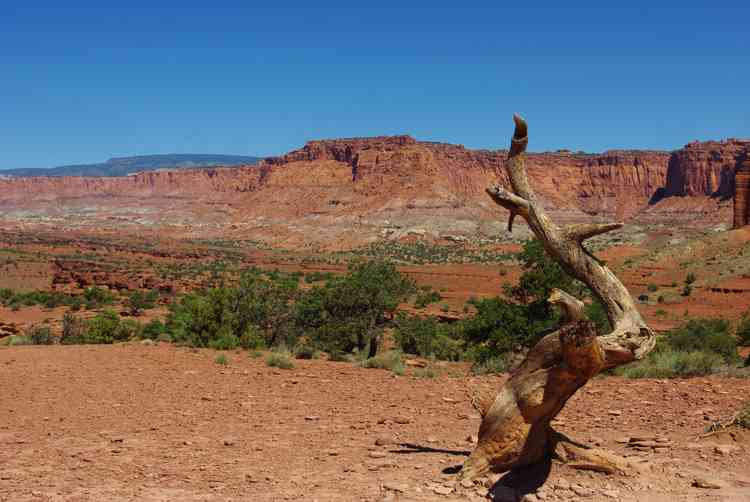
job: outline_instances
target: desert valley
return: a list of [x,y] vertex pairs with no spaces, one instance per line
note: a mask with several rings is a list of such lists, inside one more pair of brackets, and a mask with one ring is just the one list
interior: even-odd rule
[[[593,378],[552,422],[558,431],[627,460],[628,469],[613,470],[552,460],[532,468],[463,479],[456,475],[476,444],[483,411],[471,407],[478,387],[498,391],[529,349],[528,341],[503,347],[504,318],[492,308],[531,308],[536,286],[524,286],[542,258],[527,258],[534,233],[519,217],[510,232],[506,213],[484,190],[495,183],[510,190],[508,151],[471,150],[459,145],[419,141],[407,135],[312,141],[297,150],[252,165],[134,172],[120,177],[0,176],[0,459],[0,500],[483,500],[746,500],[750,498],[748,380],[749,338],[743,338],[750,306],[750,140],[692,142],[675,151],[616,150],[595,154],[566,151],[527,154],[528,179],[553,222],[562,225],[624,221],[623,228],[587,240],[587,251],[621,279],[648,325],[660,340],[694,336],[690,329],[724,329],[731,351],[664,369],[654,360]],[[357,313],[332,328],[341,295],[355,295],[368,273],[376,290],[393,279],[395,291],[366,328],[356,327]],[[228,317],[224,294],[249,294],[252,320],[239,332],[222,332],[220,325],[241,322]],[[197,327],[195,316],[222,303],[224,310]],[[361,263],[392,264],[374,272]],[[320,307],[330,317],[310,321]],[[549,323],[564,322],[547,309]],[[351,333],[366,333],[364,340],[346,338]]]

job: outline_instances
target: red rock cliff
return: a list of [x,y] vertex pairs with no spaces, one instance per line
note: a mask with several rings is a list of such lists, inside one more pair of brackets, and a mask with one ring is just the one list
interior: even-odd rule
[[750,225],[750,152],[745,152],[742,159],[739,160],[735,172],[735,188],[733,214],[733,228],[739,228],[745,226]]
[[723,198],[731,198],[734,193],[734,170],[740,156],[744,150],[750,146],[750,141],[733,139],[723,141],[691,142],[681,149],[673,152],[669,160],[665,190],[664,196],[709,196]]

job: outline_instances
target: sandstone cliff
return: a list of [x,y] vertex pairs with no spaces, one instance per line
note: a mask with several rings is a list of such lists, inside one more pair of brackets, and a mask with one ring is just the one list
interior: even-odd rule
[[[257,166],[153,172],[118,178],[0,178],[0,216],[16,221],[49,221],[96,226],[104,219],[113,229],[127,224],[172,226],[179,235],[203,236],[210,235],[259,240],[295,246],[317,241],[346,248],[342,242],[354,245],[385,237],[396,238],[414,234],[437,237],[448,235],[496,236],[503,233],[504,216],[483,192],[493,182],[507,183],[503,164],[507,151],[471,150],[459,145],[419,141],[407,136],[312,141],[284,156],[269,158]],[[671,154],[657,151],[610,151],[599,154],[561,152],[528,154],[528,172],[533,184],[556,220],[581,221],[593,218],[625,220],[632,218],[658,220],[678,218],[688,221],[729,220],[728,205],[715,196],[732,196],[735,157],[749,143],[734,140],[689,145]]]
[[750,146],[750,141],[733,139],[723,141],[691,142],[683,148],[672,153],[668,163],[667,178],[664,196],[698,196],[703,195],[727,199],[732,197],[734,193],[734,171],[739,158],[744,150]]

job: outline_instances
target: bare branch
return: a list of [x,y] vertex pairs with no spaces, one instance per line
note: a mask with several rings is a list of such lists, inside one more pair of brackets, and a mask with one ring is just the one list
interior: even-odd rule
[[565,233],[568,238],[578,242],[581,242],[589,238],[615,230],[622,228],[625,224],[618,222],[613,223],[595,224],[576,224],[565,227]]

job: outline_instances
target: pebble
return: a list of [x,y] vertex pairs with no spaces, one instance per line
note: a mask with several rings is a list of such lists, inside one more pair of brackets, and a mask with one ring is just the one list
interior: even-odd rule
[[233,438],[224,438],[223,441],[222,440],[224,446],[233,446],[236,444],[236,440]]
[[453,492],[453,488],[449,486],[436,486],[432,488],[433,492],[439,495],[448,495]]
[[460,484],[464,488],[472,488],[474,485],[473,481],[468,479],[463,479]]
[[720,489],[725,487],[727,485],[722,481],[717,479],[701,478],[695,478],[693,481],[692,486],[699,488],[708,489]]
[[319,418],[321,417],[312,415],[310,416],[306,416],[303,418],[307,421],[317,421],[321,419]]
[[369,457],[372,458],[386,458],[387,456],[388,455],[384,452],[376,451],[371,451],[373,452],[369,452]]
[[714,452],[722,456],[729,455],[740,450],[741,448],[737,446],[731,445],[718,445],[714,447]]
[[386,490],[402,493],[405,493],[408,489],[407,485],[403,484],[404,483],[392,482],[387,482],[383,484],[383,488]]
[[395,443],[395,440],[393,436],[389,435],[381,435],[377,437],[375,441],[375,445],[380,446],[386,446]]
[[589,497],[594,495],[594,494],[593,490],[584,487],[580,485],[574,484],[576,485],[572,485],[570,489],[577,495],[580,497]]

